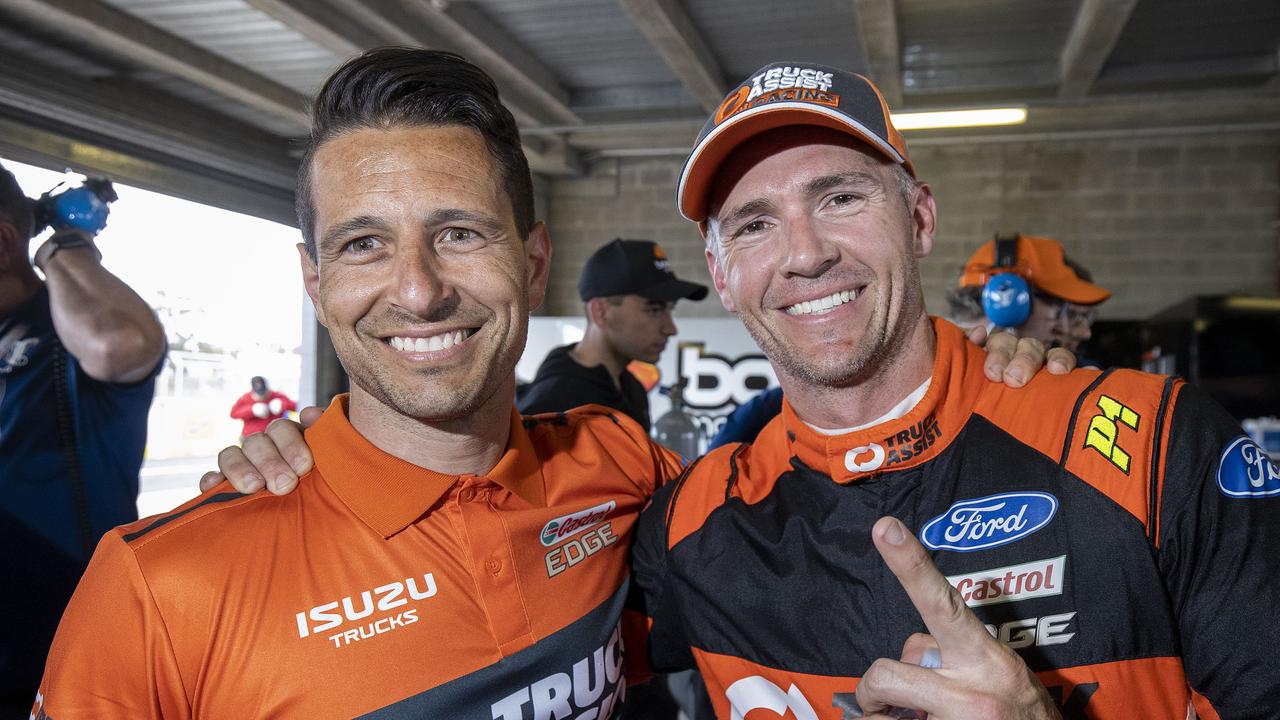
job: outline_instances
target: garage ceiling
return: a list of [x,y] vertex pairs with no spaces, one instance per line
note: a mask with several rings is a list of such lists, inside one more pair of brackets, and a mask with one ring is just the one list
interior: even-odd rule
[[909,143],[989,142],[1032,137],[1080,137],[1280,129],[1280,1],[1258,0],[469,0],[0,0],[0,155],[45,165],[109,174],[123,181],[292,224],[292,191],[300,138],[307,132],[307,99],[344,59],[364,49],[387,44],[410,44],[459,51],[490,72],[518,119],[534,171],[551,177],[577,174],[594,156],[679,155],[729,86],[766,62],[782,59],[840,65],[872,76],[898,111],[1016,104],[1028,107],[1028,123],[1015,127],[910,133]]

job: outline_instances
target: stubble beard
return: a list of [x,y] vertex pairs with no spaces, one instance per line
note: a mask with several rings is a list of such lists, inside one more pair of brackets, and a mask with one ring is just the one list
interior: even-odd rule
[[908,341],[913,326],[909,319],[923,311],[922,301],[907,292],[897,315],[899,321],[892,326],[889,321],[891,298],[875,299],[876,309],[850,354],[841,358],[823,358],[807,355],[785,341],[782,335],[769,332],[762,323],[755,319],[743,319],[747,330],[768,358],[785,372],[800,381],[815,388],[839,388],[859,385],[882,375]]
[[[361,359],[354,363],[342,362],[352,384],[394,413],[420,422],[434,424],[464,420],[475,414],[489,402],[504,385],[504,379],[511,377],[520,354],[509,346],[498,349],[485,357],[466,364],[462,378],[438,368],[421,369],[407,377],[364,359],[372,356],[358,350],[352,355]],[[517,339],[512,347],[523,348],[527,331]],[[483,356],[482,348],[473,348],[472,353]],[[468,340],[474,342],[482,339],[474,337]],[[345,353],[338,352],[340,360]]]

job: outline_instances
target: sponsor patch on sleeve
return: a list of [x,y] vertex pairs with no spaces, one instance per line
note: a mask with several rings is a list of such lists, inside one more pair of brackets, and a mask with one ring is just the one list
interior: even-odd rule
[[1236,498],[1255,498],[1280,496],[1280,471],[1275,463],[1262,448],[1247,436],[1239,436],[1228,443],[1221,455],[1216,477],[1219,490],[1226,496]]

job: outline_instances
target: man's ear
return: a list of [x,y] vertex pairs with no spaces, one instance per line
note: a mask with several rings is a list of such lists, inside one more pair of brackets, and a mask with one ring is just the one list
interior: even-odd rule
[[319,274],[317,262],[313,260],[304,243],[298,243],[296,247],[299,254],[305,289],[312,302],[317,320],[322,326],[329,327],[324,317],[324,311],[319,299]]
[[524,245],[528,299],[528,307],[531,312],[539,308],[544,300],[548,283],[552,248],[549,232],[545,224],[538,220],[526,239]]
[[609,305],[608,299],[601,297],[590,298],[586,303],[586,309],[587,317],[593,325],[600,326],[604,326],[607,321],[607,312]]
[[723,307],[730,312],[736,312],[736,308],[733,303],[732,299],[726,291],[725,272],[717,256],[708,247],[705,251],[705,256],[709,273],[712,279],[714,287],[721,300]]
[[913,250],[917,258],[927,257],[931,252],[936,232],[936,223],[937,213],[935,200],[930,186],[923,182],[917,182],[913,198],[912,210],[913,230]]

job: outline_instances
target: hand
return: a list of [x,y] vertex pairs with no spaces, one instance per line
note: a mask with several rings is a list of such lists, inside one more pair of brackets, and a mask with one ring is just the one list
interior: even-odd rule
[[258,418],[266,418],[269,416],[269,412],[267,404],[262,402],[255,402],[252,406],[251,410],[254,416]]
[[283,407],[282,402],[279,398],[274,398],[267,404],[272,417],[281,415],[282,407]]
[[[1061,718],[1050,696],[1016,653],[991,635],[933,564],[926,551],[899,520],[884,516],[871,529],[874,544],[919,611],[931,635],[915,634],[905,642],[900,662],[882,658],[873,663],[861,679],[856,692],[857,701],[868,718],[890,718],[894,708],[911,708],[926,712],[931,720],[958,720],[962,718],[989,718],[999,720],[1049,720]],[[940,668],[932,669],[918,666],[925,652],[934,647],[940,654]]]
[[1053,348],[1046,351],[1042,342],[1034,338],[1018,338],[1011,333],[999,332],[988,335],[986,328],[979,324],[966,333],[970,341],[985,348],[988,354],[984,367],[985,374],[992,382],[1003,382],[1010,387],[1020,388],[1047,363],[1047,369],[1051,374],[1060,375],[1067,374],[1076,367],[1077,360],[1074,354],[1064,348]]
[[307,407],[298,414],[301,424],[285,419],[277,419],[270,424],[265,432],[251,434],[244,439],[243,448],[232,446],[221,451],[218,456],[219,472],[207,472],[200,480],[201,492],[208,491],[226,478],[239,493],[252,493],[266,487],[275,495],[284,495],[294,490],[300,476],[310,471],[313,459],[303,437],[302,430],[312,425],[324,413],[320,407]]

